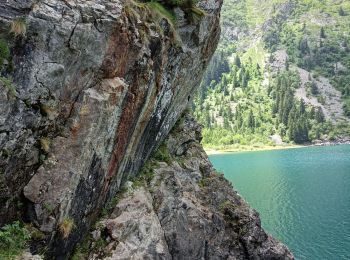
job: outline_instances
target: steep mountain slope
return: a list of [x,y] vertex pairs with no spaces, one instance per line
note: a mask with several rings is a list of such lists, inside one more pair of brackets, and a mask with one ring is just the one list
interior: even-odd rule
[[207,127],[204,131],[204,143],[208,146],[230,147],[251,144],[273,144],[272,136],[281,136],[285,142],[302,143],[319,139],[328,140],[339,139],[350,136],[348,100],[350,96],[349,76],[350,72],[349,32],[350,24],[350,4],[346,1],[258,1],[252,0],[238,1],[226,1],[223,9],[222,34],[219,50],[215,55],[202,84],[204,90],[198,96],[195,102],[195,116]]
[[[220,32],[219,20],[222,0],[191,2],[100,0],[61,0],[23,1],[9,0],[0,4],[0,133],[0,259],[7,259],[89,259],[221,259],[223,255],[229,259],[293,259],[287,248],[262,230],[258,214],[242,200],[223,177],[214,171],[200,144],[200,126],[188,116],[179,121],[165,145],[161,145],[180,116],[188,105],[218,44]],[[154,158],[148,161],[157,148]]]

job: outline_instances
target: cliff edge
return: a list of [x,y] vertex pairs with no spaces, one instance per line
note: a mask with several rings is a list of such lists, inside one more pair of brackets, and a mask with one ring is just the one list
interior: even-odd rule
[[[0,227],[19,218],[40,233],[31,244],[31,252],[44,254],[50,259],[68,259],[73,252],[76,245],[87,233],[99,217],[102,208],[111,203],[123,184],[136,176],[151,154],[163,141],[188,104],[217,45],[220,33],[219,21],[222,0],[204,0],[190,6],[166,6],[150,1],[139,2],[128,0],[29,0],[22,1],[8,0],[0,4],[0,33],[1,47],[5,54],[1,59],[0,76],[0,180]],[[167,243],[168,249],[164,249],[164,256],[176,255],[173,251],[183,252],[181,245]],[[168,192],[174,192],[175,187],[167,186]],[[164,212],[164,217],[172,218]],[[179,243],[174,236],[173,242]]]

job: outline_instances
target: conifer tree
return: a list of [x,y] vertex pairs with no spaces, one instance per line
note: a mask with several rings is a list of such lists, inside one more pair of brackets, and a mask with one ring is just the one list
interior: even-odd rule
[[317,83],[314,81],[312,81],[311,86],[311,91],[312,95],[318,95],[319,93],[318,86],[317,88]]
[[323,123],[325,121],[325,117],[321,107],[318,107],[315,115],[315,118],[318,123]]
[[326,38],[326,34],[324,28],[325,27],[321,27],[320,34],[320,38],[325,39]]
[[241,68],[241,61],[238,55],[235,56],[235,62],[234,60],[235,65],[239,68]]

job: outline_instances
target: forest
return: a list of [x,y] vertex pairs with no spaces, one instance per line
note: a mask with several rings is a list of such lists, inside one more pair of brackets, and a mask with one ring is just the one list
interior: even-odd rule
[[302,144],[320,140],[336,140],[350,136],[349,118],[350,110],[350,5],[349,1],[337,1],[337,5],[330,1],[269,1],[237,0],[224,3],[222,18],[223,31],[219,48],[213,58],[194,101],[194,115],[204,126],[203,143],[206,147],[219,148],[229,148],[240,146],[277,145],[271,136],[278,136],[284,144]]

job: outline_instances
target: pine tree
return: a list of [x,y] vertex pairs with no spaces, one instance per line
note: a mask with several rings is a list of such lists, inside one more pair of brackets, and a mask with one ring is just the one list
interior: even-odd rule
[[311,108],[309,117],[312,119],[314,119],[316,114],[316,111],[314,106],[311,107],[313,108]]
[[245,89],[245,87],[246,89],[248,85],[248,81],[245,73],[243,71],[242,80],[241,87]]
[[234,60],[235,65],[239,68],[241,68],[241,61],[238,55],[235,56],[235,62]]
[[315,118],[318,123],[323,123],[325,121],[325,117],[321,107],[318,107],[315,115]]
[[303,116],[298,118],[294,126],[293,134],[292,136],[292,140],[297,143],[303,143],[308,141],[309,139],[308,134],[308,130],[307,121],[305,116]]
[[210,114],[209,113],[205,113],[205,126],[209,128],[211,125],[211,121]]
[[218,112],[219,116],[223,116],[223,107],[224,106],[220,105],[219,110]]
[[255,127],[255,123],[254,116],[252,110],[250,110],[248,116],[247,123],[247,127],[253,129]]
[[343,8],[341,7],[340,7],[338,12],[340,16],[346,16],[346,14]]
[[307,38],[303,38],[300,42],[299,45],[299,49],[302,54],[305,55],[310,53],[310,51]]
[[223,126],[225,129],[230,129],[230,125],[228,120],[227,117],[224,117]]
[[295,126],[297,114],[297,110],[295,105],[294,104],[291,110],[290,109],[289,115],[287,127],[288,131],[288,136],[289,140],[293,140],[294,138]]
[[319,93],[318,86],[317,88],[317,83],[314,81],[312,81],[311,86],[311,91],[312,95],[318,95]]
[[326,36],[324,28],[325,27],[321,27],[320,34],[320,38],[322,38],[322,39],[326,38]]
[[234,97],[232,93],[230,95],[230,100],[231,102],[234,101]]
[[289,71],[289,62],[287,58],[285,61],[285,70],[288,71]]
[[304,115],[306,110],[305,106],[305,102],[304,99],[300,99],[299,110],[299,114],[300,116]]

